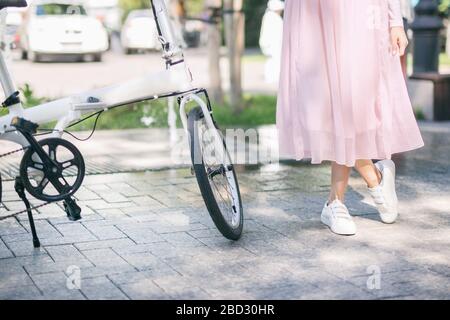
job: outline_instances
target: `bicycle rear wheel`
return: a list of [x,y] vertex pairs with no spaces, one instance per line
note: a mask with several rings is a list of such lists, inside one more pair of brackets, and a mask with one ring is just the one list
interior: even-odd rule
[[233,165],[224,140],[216,126],[211,128],[205,118],[201,108],[198,107],[191,110],[188,116],[188,127],[190,138],[191,154],[193,167],[199,186],[202,195],[208,210],[213,221],[218,229],[227,239],[234,240],[239,240],[242,234],[244,221],[243,209],[240,191],[235,169]]

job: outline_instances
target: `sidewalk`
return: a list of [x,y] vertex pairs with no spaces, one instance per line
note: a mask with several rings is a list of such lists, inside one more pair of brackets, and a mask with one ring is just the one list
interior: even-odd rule
[[[450,299],[450,227],[449,223],[450,185],[450,125],[423,124],[427,148],[394,158],[398,165],[398,185],[402,216],[396,225],[383,225],[379,220],[361,180],[353,175],[348,203],[359,229],[356,237],[339,237],[331,234],[320,222],[320,213],[330,185],[328,165],[312,166],[304,164],[263,166],[252,169],[241,169],[239,174],[246,213],[245,232],[242,240],[234,243],[224,239],[215,229],[200,197],[195,179],[187,169],[94,175],[88,176],[77,197],[84,210],[84,220],[75,223],[67,221],[59,203],[43,208],[36,217],[43,248],[33,250],[26,217],[0,222],[0,299],[315,299],[382,299],[401,298]],[[108,136],[102,132],[88,145],[92,152],[86,158],[94,164],[103,157],[114,160],[115,167],[124,169],[134,166],[155,151],[161,164],[168,156],[163,142],[165,133],[144,135],[137,131]],[[5,182],[4,200],[14,210],[22,208],[13,191],[12,182]],[[130,145],[121,144],[126,135],[131,135]],[[124,161],[131,155],[134,162]],[[78,273],[81,277],[81,283],[76,282]],[[148,144],[153,139],[159,144]]]

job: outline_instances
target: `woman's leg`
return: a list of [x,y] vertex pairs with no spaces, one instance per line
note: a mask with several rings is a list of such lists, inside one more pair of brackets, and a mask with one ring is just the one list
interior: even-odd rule
[[391,160],[387,160],[381,161],[375,165],[369,160],[361,160],[356,162],[356,169],[361,175],[367,183],[370,193],[378,209],[381,219],[385,223],[390,224],[395,222],[398,216],[398,201],[396,191],[395,180],[396,172],[395,163]]
[[331,203],[336,200],[341,200],[339,201],[344,202],[349,180],[350,175],[351,171],[351,168],[332,162],[332,182],[329,203]]
[[331,231],[337,234],[349,236],[356,234],[356,226],[352,218],[349,213],[348,209],[343,203],[348,185],[351,169],[351,168],[333,163],[332,166],[332,184],[329,202],[325,205],[321,215],[321,221],[331,229]]
[[381,184],[382,178],[382,176],[379,170],[377,169],[372,160],[357,160],[356,163],[355,168],[363,178],[367,184],[369,188],[374,188]]

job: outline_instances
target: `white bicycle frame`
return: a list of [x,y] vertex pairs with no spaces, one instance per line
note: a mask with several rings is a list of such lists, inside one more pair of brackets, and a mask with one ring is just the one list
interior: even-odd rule
[[[152,0],[151,2],[160,35],[160,40],[163,46],[163,58],[166,63],[166,69],[160,72],[144,76],[124,83],[90,91],[69,97],[46,103],[30,108],[24,109],[22,104],[18,103],[9,107],[7,116],[0,117],[0,140],[6,140],[17,143],[24,147],[29,145],[22,135],[11,126],[11,120],[17,116],[41,125],[56,121],[56,125],[52,133],[53,137],[62,137],[65,129],[72,123],[81,119],[86,115],[126,104],[170,96],[180,97],[180,116],[185,130],[187,131],[187,117],[185,109],[188,102],[195,101],[202,109],[209,128],[215,128],[207,103],[198,94],[199,90],[195,89],[192,84],[193,80],[184,58],[183,52],[176,40],[168,11],[164,0]],[[12,80],[3,54],[0,51],[0,81],[6,98],[12,96],[17,90]]]

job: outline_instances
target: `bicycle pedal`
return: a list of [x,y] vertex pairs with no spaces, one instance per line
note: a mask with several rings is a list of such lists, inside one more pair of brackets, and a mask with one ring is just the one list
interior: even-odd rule
[[81,208],[77,205],[76,201],[72,199],[67,199],[69,200],[65,200],[63,204],[68,218],[71,221],[78,221],[82,219],[81,214]]

